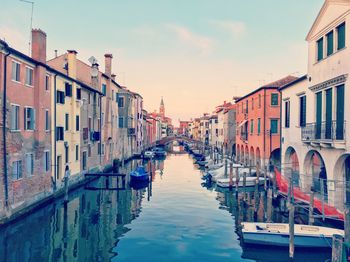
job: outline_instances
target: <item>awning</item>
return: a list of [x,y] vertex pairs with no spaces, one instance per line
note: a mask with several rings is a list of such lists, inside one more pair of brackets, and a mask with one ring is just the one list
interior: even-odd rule
[[237,129],[244,125],[244,124],[248,122],[248,120],[245,120],[237,126]]

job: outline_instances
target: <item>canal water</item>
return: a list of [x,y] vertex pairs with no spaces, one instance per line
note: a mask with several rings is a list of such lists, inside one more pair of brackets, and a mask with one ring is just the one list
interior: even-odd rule
[[[126,189],[116,190],[105,190],[106,182],[104,178],[94,182],[71,193],[69,203],[65,204],[59,200],[10,225],[0,228],[0,261],[200,261],[288,261],[288,250],[247,247],[242,248],[238,231],[240,221],[262,221],[266,219],[268,209],[264,192],[247,194],[248,205],[244,206],[240,203],[241,196],[229,191],[219,192],[209,185],[203,184],[201,171],[195,166],[191,157],[186,154],[170,154],[163,160],[158,160],[145,164],[152,172],[152,182],[143,189],[132,189],[127,184]],[[326,261],[330,259],[329,251],[320,250],[314,251],[297,251],[295,261]],[[285,221],[287,216],[280,207],[271,209],[271,218],[277,222]],[[122,171],[127,173],[141,163],[140,160],[128,163]],[[113,179],[108,184],[109,188],[116,184]]]

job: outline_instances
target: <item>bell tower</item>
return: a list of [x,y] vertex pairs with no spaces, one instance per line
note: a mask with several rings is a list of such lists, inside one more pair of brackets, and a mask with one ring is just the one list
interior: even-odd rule
[[163,98],[162,96],[161,100],[159,112],[163,119],[165,116],[165,110]]

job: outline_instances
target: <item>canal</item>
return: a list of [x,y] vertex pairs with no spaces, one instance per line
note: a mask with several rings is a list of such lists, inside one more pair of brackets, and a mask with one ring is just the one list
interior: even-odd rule
[[[194,164],[192,158],[186,154],[171,154],[164,160],[157,160],[145,165],[152,170],[152,182],[146,188],[134,190],[127,185],[126,190],[116,190],[92,189],[105,187],[105,182],[103,178],[71,193],[69,203],[65,204],[60,199],[16,222],[0,228],[0,261],[167,261],[288,261],[288,249],[242,248],[237,230],[240,222],[254,220],[262,221],[266,219],[267,204],[264,192],[260,192],[258,196],[248,192],[248,206],[242,206],[239,200],[241,196],[229,191],[219,192],[209,185],[204,185],[201,178],[202,174]],[[296,261],[325,261],[330,258],[330,253],[322,250],[316,252],[304,251],[296,252]],[[272,219],[278,222],[287,220],[287,215],[279,208],[272,208]],[[122,171],[128,174],[141,160],[134,160],[126,165]]]

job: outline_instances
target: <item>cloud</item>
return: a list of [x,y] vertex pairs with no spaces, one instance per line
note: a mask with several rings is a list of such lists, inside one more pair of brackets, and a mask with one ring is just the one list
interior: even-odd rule
[[179,40],[184,43],[189,45],[199,50],[203,55],[211,53],[213,46],[214,42],[211,38],[197,34],[191,31],[187,28],[186,27],[172,24],[167,24],[166,27],[176,34]]
[[209,22],[211,23],[210,24],[222,30],[227,31],[233,36],[235,37],[243,35],[247,30],[246,24],[244,22],[238,21],[220,20],[214,20]]

